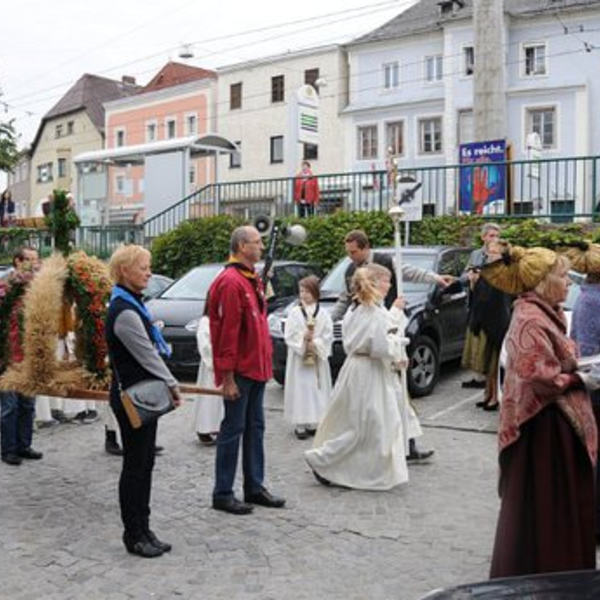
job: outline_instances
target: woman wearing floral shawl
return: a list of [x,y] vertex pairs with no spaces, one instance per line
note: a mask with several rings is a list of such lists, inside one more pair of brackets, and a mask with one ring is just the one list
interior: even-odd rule
[[594,512],[594,472],[597,448],[597,430],[586,385],[595,389],[598,381],[579,371],[575,343],[567,337],[565,319],[560,303],[565,300],[568,289],[569,260],[547,248],[506,248],[502,259],[483,268],[481,274],[488,282],[507,293],[518,294],[510,326],[506,336],[507,362],[499,429],[500,496],[501,502],[491,566],[491,578],[555,571],[564,571],[595,568]]

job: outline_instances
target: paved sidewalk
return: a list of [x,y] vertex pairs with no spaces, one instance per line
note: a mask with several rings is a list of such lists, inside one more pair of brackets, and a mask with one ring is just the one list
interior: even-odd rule
[[174,545],[173,552],[153,561],[127,555],[122,545],[116,486],[121,460],[104,453],[101,423],[90,425],[61,425],[35,433],[35,447],[45,452],[45,459],[15,468],[0,463],[0,598],[13,600],[94,599],[287,599],[390,599],[411,600],[433,588],[486,578],[498,508],[496,489],[496,440],[493,434],[427,427],[425,443],[438,449],[433,464],[410,467],[410,483],[386,493],[363,492],[323,487],[314,480],[301,455],[311,442],[297,440],[282,420],[280,387],[269,384],[267,399],[267,451],[269,488],[288,497],[285,510],[256,509],[252,516],[237,517],[210,509],[214,448],[199,447],[191,430],[192,402],[160,421],[159,441],[167,450],[157,461],[152,505],[154,530]]

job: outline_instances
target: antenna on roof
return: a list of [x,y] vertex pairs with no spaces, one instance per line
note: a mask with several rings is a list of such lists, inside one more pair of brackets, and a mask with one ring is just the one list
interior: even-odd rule
[[182,44],[179,50],[179,55],[178,53],[179,58],[185,59],[189,59],[194,57],[194,55],[191,44]]

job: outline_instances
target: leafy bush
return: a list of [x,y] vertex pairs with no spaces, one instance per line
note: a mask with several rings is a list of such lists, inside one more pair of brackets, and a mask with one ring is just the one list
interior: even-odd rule
[[[369,237],[373,246],[389,246],[393,244],[393,223],[387,214],[382,212],[338,212],[331,215],[310,217],[301,220],[294,218],[282,220],[285,224],[301,223],[307,230],[307,240],[302,246],[292,246],[281,241],[278,246],[276,257],[282,259],[302,260],[319,266],[327,272],[344,254],[343,238],[351,229],[363,229]],[[229,251],[229,240],[232,230],[237,226],[244,223],[242,219],[224,215],[186,222],[155,240],[152,247],[154,271],[176,278],[191,268],[200,264],[225,261]],[[517,245],[551,247],[583,239],[594,239],[600,242],[600,228],[595,224],[568,223],[559,225],[512,217],[493,219],[501,225],[503,238]],[[455,245],[473,247],[480,245],[480,229],[487,219],[474,215],[426,218],[419,222],[410,224],[410,243],[417,245]]]

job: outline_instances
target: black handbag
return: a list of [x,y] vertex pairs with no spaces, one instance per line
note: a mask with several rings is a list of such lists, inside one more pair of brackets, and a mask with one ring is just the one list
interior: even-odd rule
[[130,422],[132,428],[137,429],[156,420],[161,416],[175,409],[171,390],[163,380],[155,379],[148,380],[143,380],[131,386],[125,390],[121,389],[121,398],[122,404]]

